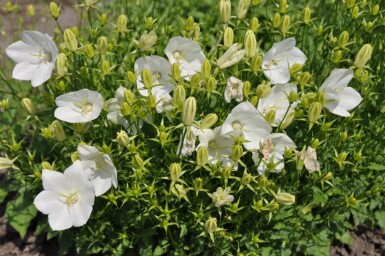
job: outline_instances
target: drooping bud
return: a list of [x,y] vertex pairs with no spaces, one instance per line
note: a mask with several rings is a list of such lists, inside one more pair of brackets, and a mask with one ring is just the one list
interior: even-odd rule
[[373,49],[371,45],[370,44],[367,44],[363,45],[357,54],[355,59],[354,64],[357,68],[361,68],[365,66],[370,59],[372,55],[372,51]]
[[223,23],[228,23],[230,21],[231,15],[231,1],[229,0],[220,0],[219,5],[219,13],[220,21]]
[[247,30],[246,35],[245,33],[244,43],[246,52],[246,56],[248,57],[252,57],[256,54],[257,48],[256,36],[252,30]]
[[245,18],[250,6],[251,2],[251,0],[239,0],[237,11],[237,18],[241,20]]
[[60,122],[61,121],[55,120],[52,124],[53,131],[56,139],[61,142],[65,140],[65,133],[63,128]]
[[200,146],[197,152],[197,156],[196,161],[198,166],[203,166],[207,164],[208,162],[208,151],[207,147],[203,146],[201,148]]
[[55,2],[51,2],[49,6],[51,15],[55,20],[58,19],[58,18],[60,14],[60,10],[56,3]]
[[124,147],[127,147],[129,145],[130,141],[130,140],[127,133],[123,130],[119,131],[121,132],[117,132],[117,135],[116,140],[118,144]]
[[76,51],[78,48],[78,43],[75,35],[71,29],[65,29],[63,35],[64,41],[65,43],[67,48],[71,51]]
[[228,27],[227,27],[224,32],[224,38],[223,36],[224,43],[224,47],[229,48],[233,45],[234,33],[232,28]]
[[100,55],[105,55],[107,53],[108,47],[108,38],[104,36],[100,36],[102,37],[99,37],[97,41],[98,45],[98,51]]
[[118,32],[122,34],[124,34],[125,31],[126,33],[127,27],[127,16],[125,15],[120,15],[117,20],[117,24],[116,24]]
[[170,174],[170,180],[172,181],[176,181],[180,178],[182,170],[182,169],[179,163],[174,163],[172,164],[171,164],[169,168]]
[[207,115],[202,121],[200,125],[201,129],[208,129],[212,127],[217,121],[218,120],[218,116],[214,113],[211,113]]
[[295,196],[288,193],[278,192],[275,196],[275,200],[279,203],[285,205],[290,205],[294,204],[296,200],[295,201]]
[[197,106],[195,105],[197,104],[196,101],[195,97],[191,96],[184,102],[182,116],[184,125],[189,126],[191,126],[192,125],[195,118],[196,110]]

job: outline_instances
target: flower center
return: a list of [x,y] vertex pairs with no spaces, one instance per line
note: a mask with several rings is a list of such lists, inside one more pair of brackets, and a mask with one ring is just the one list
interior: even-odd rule
[[40,49],[39,52],[38,57],[40,60],[40,62],[46,63],[51,61],[52,59],[52,55],[51,53],[44,50],[45,49]]
[[68,195],[60,194],[60,196],[65,200],[63,200],[65,204],[66,204],[68,209],[71,209],[79,200],[78,195],[78,191],[77,191],[73,193]]
[[273,59],[271,61],[266,64],[265,63],[266,68],[270,69],[277,66],[278,62],[277,60]]
[[93,107],[93,105],[89,103],[84,103],[81,108],[82,108],[82,112],[83,114],[87,114],[92,111]]
[[160,84],[160,81],[159,81],[161,77],[161,74],[159,72],[155,72],[152,74],[153,84],[158,85],[156,84]]
[[209,142],[208,145],[209,150],[216,150],[217,148],[217,142],[216,144],[215,140],[213,140]]
[[234,121],[232,124],[232,128],[237,131],[237,130],[241,130],[243,126],[243,124],[242,123],[238,121]]
[[181,52],[177,51],[174,51],[173,53],[173,57],[177,60],[175,61],[179,61],[179,58],[180,60],[182,56]]

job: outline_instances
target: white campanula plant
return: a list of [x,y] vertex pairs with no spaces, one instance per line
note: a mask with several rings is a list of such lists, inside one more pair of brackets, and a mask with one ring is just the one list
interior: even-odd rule
[[57,26],[47,34],[37,31],[20,32],[22,40],[9,45],[5,51],[10,60],[4,72],[0,70],[0,88],[9,98],[0,96],[1,122],[0,169],[7,169],[7,188],[0,187],[0,191],[15,197],[7,205],[6,214],[11,224],[23,237],[29,227],[59,240],[61,253],[124,255],[327,255],[332,239],[350,242],[349,231],[362,222],[384,224],[385,203],[378,199],[384,196],[385,171],[382,131],[384,126],[385,100],[381,80],[385,75],[385,66],[379,56],[383,55],[383,14],[372,1],[329,1],[325,3],[310,3],[281,0],[277,5],[270,1],[225,0],[200,2],[167,0],[163,3],[143,0],[135,3],[118,0],[111,4],[106,1],[80,1],[78,7],[84,19],[78,24],[64,29],[58,18],[64,11],[54,1],[48,6]]

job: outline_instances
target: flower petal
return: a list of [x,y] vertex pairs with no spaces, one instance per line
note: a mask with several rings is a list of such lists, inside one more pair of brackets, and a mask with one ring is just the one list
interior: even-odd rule
[[350,87],[347,87],[338,93],[341,99],[338,106],[346,110],[350,110],[356,107],[362,100],[362,98],[360,94],[354,89]]
[[69,209],[65,206],[60,208],[59,208],[54,211],[48,215],[48,221],[51,228],[58,231],[67,229],[73,226],[73,218],[70,214],[70,213]]
[[58,200],[56,192],[48,191],[43,191],[38,194],[34,200],[34,204],[38,210],[44,214],[49,214],[55,210],[64,207],[64,204]]
[[48,62],[46,63],[41,63],[38,65],[37,72],[33,77],[31,81],[33,87],[36,87],[42,84],[51,78],[52,74],[52,70],[53,71],[55,67],[53,63]]
[[19,63],[26,62],[37,64],[40,62],[40,58],[37,56],[39,53],[39,49],[25,43],[21,41],[19,41],[12,44],[5,49],[6,53],[15,63]]
[[39,64],[35,64],[26,62],[21,62],[23,63],[16,64],[13,70],[12,77],[15,79],[28,81],[33,79],[33,77],[37,74],[38,70]]

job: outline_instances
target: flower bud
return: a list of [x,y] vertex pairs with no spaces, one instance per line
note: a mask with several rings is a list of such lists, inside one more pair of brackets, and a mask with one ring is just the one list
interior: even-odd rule
[[194,74],[191,78],[190,85],[191,89],[194,89],[200,86],[201,78],[201,74],[198,73]]
[[173,63],[171,66],[171,73],[173,80],[178,81],[181,79],[181,71],[180,67],[178,63]]
[[364,45],[363,45],[357,54],[355,59],[354,64],[357,68],[361,68],[365,66],[370,59],[371,57],[373,48],[372,47],[370,44],[366,44]]
[[78,43],[75,35],[71,29],[65,29],[64,32],[63,36],[64,40],[65,43],[67,48],[71,51],[76,51],[78,48]]
[[237,11],[237,18],[241,20],[245,18],[250,6],[251,2],[251,0],[239,0]]
[[348,138],[348,134],[346,130],[340,133],[340,137],[342,141],[346,141]]
[[241,183],[246,186],[246,185],[250,184],[250,182],[254,179],[251,174],[250,174],[245,171],[241,179]]
[[144,31],[144,32],[140,38],[139,40],[139,44],[138,46],[141,51],[146,51],[152,48],[154,44],[155,44],[157,39],[157,35],[156,35],[155,31],[150,31],[148,34],[147,31]]
[[127,27],[127,16],[125,15],[120,15],[117,20],[117,24],[116,24],[118,32],[124,34],[125,31],[126,33]]
[[232,148],[232,152],[231,157],[232,160],[237,161],[242,157],[243,153],[243,149],[242,145],[236,144],[234,144]]
[[101,14],[99,18],[101,25],[102,26],[104,26],[107,22],[107,15],[108,14],[104,13],[102,14]]
[[116,140],[119,145],[126,147],[129,145],[130,141],[130,140],[127,133],[123,130],[119,131],[121,132],[117,132],[117,135]]
[[230,0],[220,0],[219,5],[219,13],[220,21],[223,23],[228,23],[230,21],[231,15],[231,4]]
[[184,125],[189,126],[191,126],[192,125],[195,118],[197,103],[195,98],[191,96],[184,102],[182,116],[183,121]]
[[349,9],[353,8],[355,6],[356,2],[356,0],[347,0],[346,3],[346,7]]
[[318,26],[317,29],[317,34],[318,36],[322,36],[323,32],[324,32],[324,28],[322,24]]
[[141,159],[140,155],[136,154],[132,159],[132,165],[135,169],[139,169],[143,167],[144,166],[144,162],[142,158]]
[[346,203],[348,207],[353,207],[357,204],[358,200],[354,197],[354,192],[349,196],[350,197],[346,196]]
[[208,160],[208,151],[207,147],[202,146],[201,148],[200,146],[197,152],[197,157],[196,161],[198,166],[203,166],[207,164]]
[[135,83],[136,81],[136,77],[135,73],[131,72],[133,71],[128,71],[127,74],[127,78],[130,83]]
[[295,196],[288,193],[278,192],[275,196],[275,200],[279,203],[285,205],[290,205],[294,204],[296,200],[295,201]]
[[31,116],[35,116],[36,114],[36,108],[31,99],[29,98],[23,98],[21,102],[21,104],[23,108],[27,113],[27,114]]
[[335,160],[337,163],[341,165],[342,163],[343,165],[347,157],[348,153],[344,152],[342,152],[339,154],[338,155]]
[[56,139],[61,142],[65,140],[65,133],[63,128],[60,122],[61,121],[55,120],[52,124],[53,131]]
[[245,33],[244,43],[246,52],[246,56],[248,57],[252,57],[256,54],[257,48],[256,36],[252,30],[247,30],[246,35]]
[[157,103],[156,100],[156,96],[152,95],[149,95],[147,99],[148,106],[152,109],[156,108]]
[[197,196],[202,189],[203,187],[203,182],[201,178],[196,178],[194,181],[194,182],[193,186],[195,191],[196,191],[196,194]]
[[341,50],[338,50],[333,53],[332,62],[336,64],[340,62],[343,56],[343,54]]
[[270,96],[271,91],[270,82],[267,82],[267,84],[264,80],[264,82],[257,86],[256,93],[256,95],[260,98],[264,98],[268,96],[269,94]]
[[233,28],[227,27],[224,32],[224,38],[223,36],[224,43],[224,47],[229,48],[233,45],[234,33],[232,29]]
[[184,87],[182,85],[178,85],[175,90],[173,96],[174,104],[177,106],[178,110],[182,110],[184,102],[185,102],[186,97],[186,93]]
[[274,122],[276,115],[276,111],[274,110],[270,110],[264,117],[266,121],[270,124],[272,124]]
[[280,26],[281,22],[281,15],[279,13],[275,13],[273,19],[273,26],[274,28],[278,28]]
[[91,125],[88,121],[88,123],[74,123],[73,126],[74,131],[75,131],[79,133],[84,133],[88,131],[91,127]]
[[372,12],[372,14],[375,15],[377,15],[379,12],[380,7],[379,6],[377,3],[374,7],[373,5]]
[[9,100],[8,99],[5,99],[1,100],[0,104],[0,108],[2,108],[4,110],[8,108],[9,104]]
[[332,176],[333,178],[333,173],[329,171],[329,172],[326,173],[320,180],[321,183],[323,183],[327,181],[331,180]]
[[222,176],[224,179],[228,179],[231,175],[232,169],[229,167],[224,167],[222,170]]
[[103,75],[108,75],[110,72],[110,64],[108,60],[103,60],[102,63],[102,71]]
[[319,102],[314,102],[310,105],[309,110],[308,118],[310,122],[311,123],[316,123],[320,115],[323,108],[322,104]]
[[349,39],[349,33],[347,31],[343,31],[340,35],[338,39],[338,46],[342,48],[345,48],[348,43]]
[[150,28],[154,23],[153,17],[147,17],[145,21],[145,24],[146,28]]
[[217,82],[215,78],[211,76],[210,77],[207,82],[206,85],[206,89],[208,93],[210,93],[214,91],[216,87]]
[[259,21],[257,17],[252,17],[252,19],[250,21],[249,29],[255,33],[257,33],[259,28]]
[[360,7],[363,8],[367,5],[367,0],[362,0],[360,4]]
[[290,28],[291,24],[291,19],[289,15],[284,15],[282,20],[281,31],[284,34],[282,35],[286,35],[288,32]]
[[360,152],[355,152],[353,156],[354,160],[357,161],[362,160],[363,159],[362,154],[362,150],[358,151]]
[[48,162],[44,161],[40,164],[42,165],[42,169],[51,170],[53,171],[54,170],[53,166]]
[[308,84],[309,79],[310,81],[311,74],[308,72],[304,72],[302,73],[301,74],[299,79],[299,83],[301,87],[303,87]]
[[41,129],[41,133],[43,137],[47,139],[51,139],[55,137],[54,136],[53,130],[51,125],[48,125],[50,126]]
[[180,178],[181,174],[181,171],[182,169],[179,163],[175,163],[171,164],[169,168],[170,172],[170,180],[172,181],[176,181]]
[[262,56],[258,55],[253,55],[255,56],[251,59],[251,63],[250,67],[253,72],[257,72],[261,70],[261,67],[263,59]]
[[303,22],[307,25],[309,25],[311,18],[311,11],[309,7],[305,7],[303,13]]
[[102,36],[100,37],[99,37],[97,41],[98,47],[98,51],[100,55],[105,55],[107,53],[108,47],[108,41],[107,37]]
[[242,47],[240,46],[242,45],[235,43],[217,60],[217,64],[220,69],[224,69],[237,63],[241,60],[242,60],[246,53],[246,50],[238,50]]
[[5,157],[0,157],[0,170],[4,169],[8,169],[13,167],[13,161]]
[[359,10],[360,11],[358,6],[355,6],[352,10],[351,14],[352,18],[353,19],[357,19],[359,16],[360,14]]
[[215,218],[210,217],[205,223],[205,228],[207,233],[212,233],[216,231],[217,229],[217,219]]
[[147,68],[144,68],[141,73],[141,75],[142,81],[145,87],[146,88],[150,90],[152,88],[153,84],[153,79],[151,71]]
[[60,13],[60,9],[59,8],[55,2],[51,2],[49,6],[51,15],[55,20],[59,17]]
[[36,13],[35,14],[35,9],[33,5],[31,4],[30,3],[27,7],[27,11],[29,16],[32,17],[34,17]]
[[214,113],[211,113],[207,115],[202,121],[200,125],[200,128],[203,129],[208,129],[212,127],[217,121],[218,120],[218,116]]
[[201,67],[201,71],[202,75],[204,78],[204,79],[208,79],[211,75],[211,65],[209,60],[207,58],[203,63]]
[[289,71],[291,75],[292,75],[302,70],[303,67],[304,66],[298,63],[296,63],[291,66]]
[[131,115],[132,110],[130,105],[126,102],[123,102],[121,106],[121,108],[120,112],[121,112],[123,116],[127,117],[127,116]]
[[195,20],[194,19],[192,16],[189,16],[186,20],[185,25],[185,29],[188,31],[193,31],[194,29]]
[[280,9],[280,13],[286,13],[286,8],[287,10],[288,5],[286,0],[281,0],[279,7]]
[[293,110],[289,112],[286,116],[282,122],[282,123],[280,127],[281,129],[285,129],[292,124],[294,120],[296,115],[296,111],[294,110]]
[[56,67],[59,78],[60,77],[66,76],[68,73],[68,61],[66,55],[64,53],[60,53],[57,58],[56,63]]
[[248,97],[250,93],[251,87],[251,83],[249,81],[245,81],[243,85],[243,93],[244,97],[248,98]]

